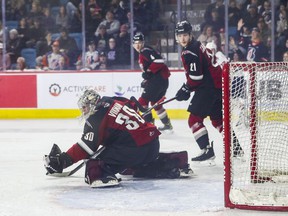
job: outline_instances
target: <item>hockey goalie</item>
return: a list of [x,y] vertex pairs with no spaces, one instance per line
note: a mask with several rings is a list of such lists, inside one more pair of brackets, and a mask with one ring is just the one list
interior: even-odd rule
[[[78,105],[82,114],[81,117],[85,119],[84,131],[80,140],[69,148],[65,153],[61,151],[58,145],[54,144],[49,154],[44,156],[44,164],[48,175],[62,173],[64,169],[81,160],[88,159],[86,164],[85,175],[85,181],[93,188],[112,186],[119,185],[120,180],[116,176],[117,173],[124,174],[131,173],[134,177],[149,178],[172,178],[189,177],[194,173],[190,168],[188,162],[188,156],[186,151],[167,153],[159,153],[159,135],[161,134],[153,124],[145,121],[138,112],[138,109],[135,103],[128,99],[123,97],[101,97],[95,90],[86,90],[83,95],[79,98]],[[99,146],[103,146],[101,151],[96,158],[92,156],[96,153]]]

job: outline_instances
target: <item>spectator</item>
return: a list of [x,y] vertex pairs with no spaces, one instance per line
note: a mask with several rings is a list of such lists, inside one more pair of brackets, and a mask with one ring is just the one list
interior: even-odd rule
[[41,25],[40,20],[39,18],[35,18],[33,21],[33,26],[31,26],[28,30],[28,38],[29,38],[26,42],[26,47],[31,48],[36,48],[36,43],[39,41],[43,41],[45,38],[45,31],[46,31],[44,27],[43,26],[45,25]]
[[38,56],[35,61],[36,61],[36,64],[35,69],[38,70],[43,70],[43,56]]
[[285,44],[282,46],[278,47],[275,57],[276,61],[282,61],[283,58],[283,54],[288,51],[288,37],[285,41]]
[[106,26],[102,24],[100,24],[98,28],[99,33],[97,37],[96,35],[94,39],[95,41],[96,46],[98,50],[99,51],[103,51],[107,49],[108,48],[108,44],[109,36],[107,33]]
[[224,4],[224,0],[216,0],[215,2],[208,5],[205,11],[204,17],[205,23],[211,23],[211,22],[213,19],[213,13],[219,14],[218,15],[219,22],[224,24],[225,8]]
[[281,4],[283,5],[280,5],[278,13],[278,17],[276,17],[277,21],[276,26],[277,35],[279,38],[286,29],[287,31],[288,25],[287,14],[287,10],[285,6],[285,5]]
[[247,48],[249,43],[251,40],[251,32],[250,28],[249,28],[244,24],[243,19],[240,19],[237,26],[237,32],[235,38],[238,49],[240,49],[242,53],[246,56],[247,52]]
[[44,71],[45,70],[64,70],[68,68],[69,64],[69,59],[64,53],[60,52],[59,43],[60,42],[56,41],[52,44],[52,51],[49,52],[44,55],[42,61]]
[[70,61],[71,65],[68,66],[72,67],[72,63],[77,61],[77,57],[79,56],[80,52],[78,48],[77,44],[74,38],[70,36],[67,29],[63,27],[63,28],[60,29],[60,36],[57,40],[59,41],[59,44],[61,51],[65,53],[65,55],[67,55]]
[[97,69],[96,68],[99,64],[99,53],[97,49],[96,51],[96,46],[94,41],[90,41],[88,44],[88,49],[86,53],[85,54],[85,66],[84,64],[85,69],[93,70]]
[[203,29],[202,33],[199,36],[197,40],[201,42],[201,44],[202,42],[205,47],[207,43],[213,41],[214,37],[213,39],[213,27],[210,25],[206,25]]
[[[116,36],[120,28],[120,22],[118,20],[114,19],[114,15],[112,11],[107,11],[106,13],[105,20],[102,21],[99,26],[102,25],[106,26],[106,31],[109,37],[114,36]],[[99,34],[99,27],[98,27],[95,33],[95,36],[98,36]]]
[[242,52],[239,50],[235,50],[233,53],[231,60],[231,62],[236,62],[245,61],[245,57],[244,57]]
[[115,19],[119,20],[120,24],[123,24],[127,22],[128,21],[127,16],[127,14],[129,10],[129,6],[127,2],[119,0],[112,0],[110,4],[110,10],[113,12],[114,16]]
[[102,10],[100,6],[98,5],[96,0],[88,0],[87,9],[88,15],[88,19],[90,24],[94,24],[94,26],[98,26],[102,20],[103,16],[102,18]]
[[[134,21],[133,26],[133,35],[134,35],[138,32],[143,32],[144,28],[143,30],[142,25],[137,19],[132,20]],[[128,12],[127,15],[128,20],[126,24],[125,22],[126,26],[127,24],[128,30],[129,35],[131,31],[131,27],[132,17],[131,12]]]
[[271,4],[270,0],[265,0],[263,4],[263,7],[262,5],[260,11],[259,9],[259,14],[262,16],[264,21],[267,25],[271,23],[272,10],[271,9]]
[[[0,42],[0,71],[3,71],[4,70],[3,63],[3,53],[4,55],[3,48],[3,44],[4,43]],[[11,67],[11,60],[10,55],[6,53],[5,56],[5,67],[6,69],[10,69]]]
[[247,14],[246,12],[243,18],[243,21],[246,26],[251,29],[255,27],[257,27],[257,23],[260,17],[261,17],[258,13],[257,5],[251,4],[249,7]]
[[237,27],[237,24],[241,17],[241,11],[237,6],[236,0],[231,0],[229,1],[228,14],[228,23],[229,27]]
[[[66,11],[70,22],[72,20],[75,14],[79,9],[79,4],[83,1],[79,0],[69,0],[66,4]],[[82,8],[82,3],[81,6]]]
[[41,56],[45,54],[50,51],[51,51],[51,47],[53,42],[52,39],[52,33],[49,31],[47,31],[45,35],[45,36],[44,40],[38,41],[36,44],[36,50],[37,56]]
[[107,63],[109,66],[109,68],[114,68],[119,65],[119,53],[115,38],[112,37],[109,39],[108,48],[106,51],[107,55]]
[[56,23],[57,28],[59,28],[63,27],[69,29],[70,26],[69,19],[66,9],[66,8],[63,4],[61,7],[60,5],[59,12],[56,16],[56,20],[55,25]]
[[[80,2],[81,3],[77,4],[78,6],[73,12],[71,16],[73,17],[69,18],[70,25],[70,32],[81,32],[82,26],[82,3]],[[90,25],[88,22],[88,31],[90,31]],[[92,33],[88,32],[88,35],[93,34],[94,32]],[[87,13],[85,19],[88,20]],[[68,4],[67,5],[68,7]]]
[[220,29],[225,27],[225,24],[221,17],[220,18],[219,10],[215,9],[214,8],[211,12],[211,19],[210,19],[206,21],[201,25],[201,29],[203,29],[203,27],[207,25],[211,25],[213,28],[214,32],[219,32]]
[[288,51],[287,51],[283,53],[283,62],[288,62]]
[[134,1],[133,4],[133,10],[134,16],[134,20],[136,20],[143,26],[145,24],[145,20],[146,12],[144,8],[145,7],[141,7],[140,0],[136,1]]
[[109,69],[109,67],[107,63],[107,57],[105,52],[103,51],[102,51],[99,56],[99,63],[96,67],[95,69],[98,70],[104,70]]
[[52,32],[55,32],[56,31],[56,27],[55,18],[54,19],[51,15],[51,11],[49,7],[45,7],[44,9],[43,7],[43,13],[44,15],[41,21],[42,24],[45,24],[45,30]]
[[22,71],[26,69],[26,63],[25,58],[21,57],[18,57],[17,59],[17,63],[16,68],[17,70],[21,70]]
[[269,57],[268,54],[268,50],[266,46],[263,42],[260,36],[260,31],[258,28],[254,28],[252,29],[251,40],[249,44],[248,43],[247,53],[246,57],[247,61],[262,62],[267,62]]
[[31,9],[27,16],[33,19],[35,18],[39,18],[41,19],[43,17],[42,8],[39,1],[37,0],[33,0],[31,7]]
[[11,17],[7,19],[14,20],[19,20],[23,17],[27,15],[27,9],[25,4],[25,0],[12,0],[10,1],[11,7]]
[[22,17],[19,21],[19,25],[17,29],[19,37],[23,38],[22,39],[23,44],[27,44],[26,43],[29,39],[29,29],[27,25],[26,17]]
[[262,38],[263,42],[265,42],[266,43],[268,39],[269,36],[270,38],[271,34],[271,30],[266,22],[265,23],[263,18],[260,18],[257,23],[257,28],[259,29],[261,38]]
[[117,36],[116,39],[116,43],[118,47],[119,53],[119,64],[124,66],[125,65],[130,65],[131,59],[130,51],[131,47],[130,42],[130,35],[128,32],[128,27],[126,24],[122,24],[120,28],[120,32]]
[[251,5],[255,5],[257,9],[258,14],[261,8],[261,5],[258,0],[246,0],[245,4],[244,2],[245,7],[243,7],[247,9],[245,10],[248,11]]
[[18,32],[16,29],[11,29],[9,32],[9,36],[8,43],[6,47],[7,52],[10,56],[12,65],[13,64],[15,64],[18,57],[20,57],[21,50],[24,48],[24,45],[22,41],[21,37],[19,37]]
[[[157,19],[154,20],[154,16],[153,18],[154,13],[153,8],[153,4],[151,0],[140,0],[139,5],[140,3],[140,7],[144,13],[143,22],[144,20],[143,27],[145,29],[142,29],[144,33],[148,33],[147,34],[151,31],[153,23],[154,22],[155,24]],[[135,16],[137,19],[137,11],[135,11]]]

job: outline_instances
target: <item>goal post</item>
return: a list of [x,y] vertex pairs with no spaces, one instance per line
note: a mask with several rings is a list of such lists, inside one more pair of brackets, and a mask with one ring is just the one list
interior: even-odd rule
[[[251,63],[246,62],[225,63],[222,79],[223,92],[223,122],[224,156],[224,192],[225,206],[232,208],[288,211],[288,63],[282,62]],[[236,136],[244,152],[243,157],[233,157],[233,136]]]

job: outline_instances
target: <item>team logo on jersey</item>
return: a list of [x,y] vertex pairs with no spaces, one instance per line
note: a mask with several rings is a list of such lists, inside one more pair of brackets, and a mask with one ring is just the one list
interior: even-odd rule
[[61,88],[59,84],[53,83],[55,84],[52,84],[49,88],[49,92],[51,95],[56,97],[60,95],[61,91]]

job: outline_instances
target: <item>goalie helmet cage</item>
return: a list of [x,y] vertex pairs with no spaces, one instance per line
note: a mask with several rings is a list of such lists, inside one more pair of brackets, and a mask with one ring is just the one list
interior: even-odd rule
[[[225,64],[223,72],[223,112],[224,156],[224,199],[226,207],[253,210],[288,211],[288,63],[282,62],[256,63],[237,62]],[[244,152],[243,157],[233,157],[233,134],[235,134]]]

